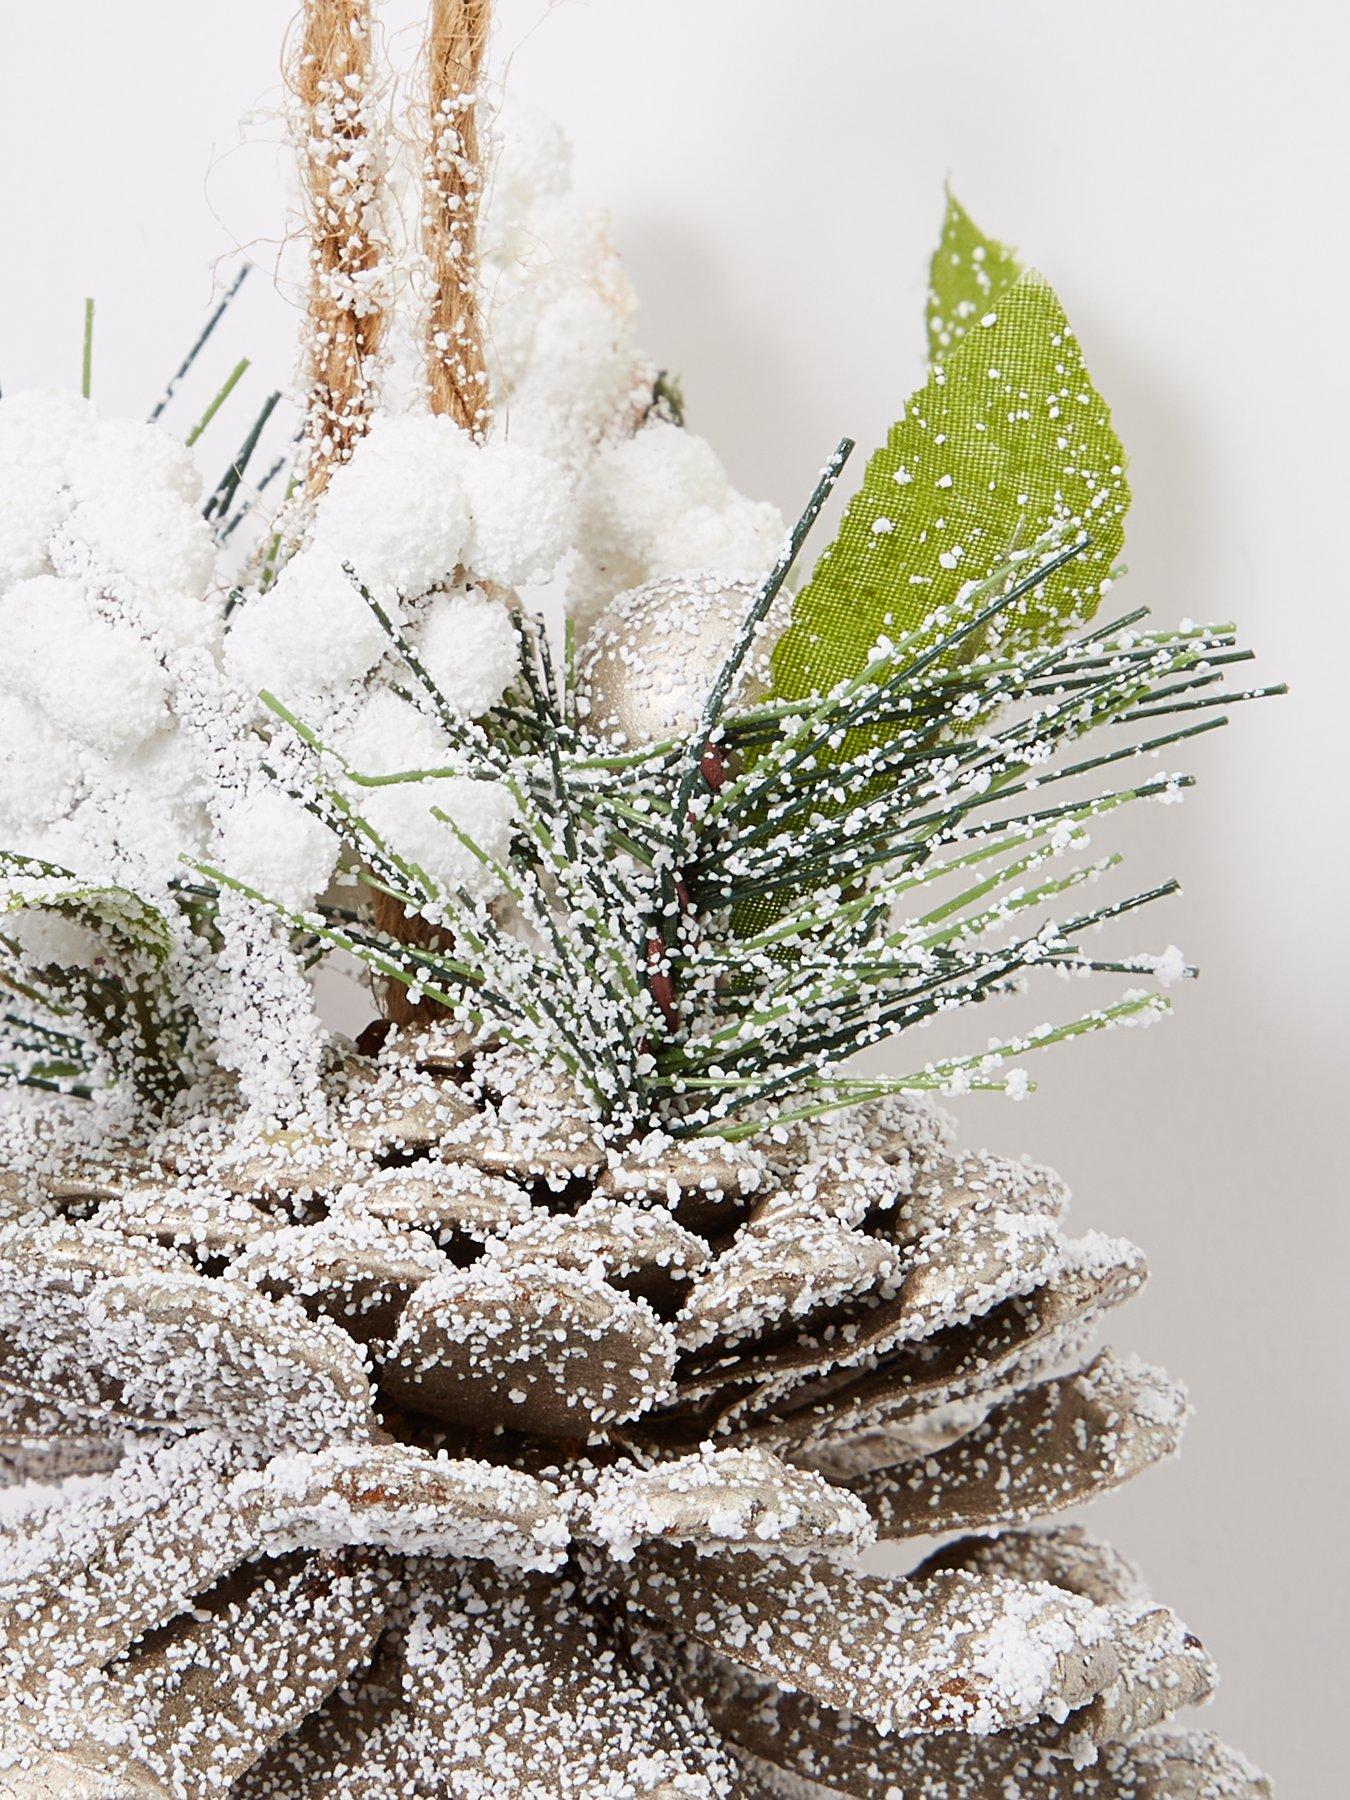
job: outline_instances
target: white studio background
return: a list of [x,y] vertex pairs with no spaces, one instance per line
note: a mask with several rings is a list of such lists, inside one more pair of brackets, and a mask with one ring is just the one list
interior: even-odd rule
[[[1350,426],[1345,104],[1350,15],[1320,0],[1134,0],[1088,6],[1069,0],[600,0],[501,0],[498,51],[515,89],[563,118],[576,140],[579,185],[606,206],[643,301],[643,344],[684,378],[693,423],[717,443],[741,486],[795,510],[825,452],[844,431],[875,443],[921,376],[923,278],[948,175],[985,228],[1016,242],[1057,284],[1134,460],[1130,595],[1164,617],[1235,618],[1293,697],[1248,711],[1189,757],[1203,784],[1186,807],[1148,814],[1128,835],[1139,886],[1177,872],[1187,893],[1141,935],[1150,944],[1175,938],[1205,970],[1169,1025],[1049,1053],[1029,1102],[964,1101],[966,1135],[1055,1163],[1075,1186],[1077,1222],[1128,1234],[1149,1251],[1155,1278],[1112,1335],[1189,1380],[1198,1409],[1184,1458],[1096,1509],[1095,1523],[1135,1556],[1221,1660],[1227,1681],[1207,1720],[1269,1768],[1290,1800],[1339,1788],[1340,1704],[1346,1676],[1345,1413],[1347,877],[1345,514]],[[255,392],[290,376],[294,314],[266,280],[283,217],[282,161],[257,123],[240,149],[239,115],[276,104],[278,51],[289,0],[6,0],[0,119],[7,179],[1,217],[0,376],[6,388],[77,381],[82,296],[98,295],[96,390],[109,409],[142,411],[205,315],[214,258],[249,241],[263,266],[243,318]],[[418,0],[388,6],[396,53],[412,54]]]

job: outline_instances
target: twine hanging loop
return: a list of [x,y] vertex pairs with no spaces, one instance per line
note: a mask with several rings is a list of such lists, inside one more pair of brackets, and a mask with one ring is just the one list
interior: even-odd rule
[[[386,159],[373,101],[371,0],[304,0],[301,32],[287,74],[300,114],[298,132],[310,262],[307,314],[306,499],[311,505],[368,428],[379,399],[382,348],[388,307],[388,256],[382,228]],[[421,247],[430,285],[423,342],[429,407],[480,439],[487,433],[490,414],[478,272],[477,230],[483,171],[476,110],[490,23],[490,0],[432,0],[426,46],[426,125],[421,168]],[[445,941],[443,934],[378,892],[373,903],[376,926],[408,945],[428,947]],[[410,1001],[405,986],[391,979],[378,987],[382,1011],[397,1024],[424,1018],[441,1009]]]

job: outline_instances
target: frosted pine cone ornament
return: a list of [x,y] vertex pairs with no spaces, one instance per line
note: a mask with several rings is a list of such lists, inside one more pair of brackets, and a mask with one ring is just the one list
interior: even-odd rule
[[[1132,1245],[1066,1228],[1066,1190],[1044,1169],[958,1148],[933,1094],[1027,1089],[1032,1049],[1161,1014],[1185,959],[1121,947],[1102,934],[1171,887],[1120,892],[1090,836],[1121,805],[1179,799],[1190,778],[1153,760],[1251,694],[1225,681],[1246,655],[1227,628],[1146,629],[1141,611],[1096,624],[1122,548],[1125,457],[1053,292],[950,203],[931,279],[931,375],[878,451],[811,573],[798,565],[853,446],[830,457],[795,527],[733,490],[711,448],[683,427],[677,389],[633,348],[629,297],[602,228],[573,201],[557,134],[517,121],[487,179],[483,5],[434,0],[415,230],[396,227],[368,4],[309,0],[293,73],[310,253],[304,446],[285,500],[241,559],[231,547],[272,477],[239,496],[279,397],[271,397],[214,489],[188,453],[240,379],[236,369],[187,438],[98,419],[87,394],[0,399],[0,703],[11,727],[0,746],[0,1145],[0,1796],[203,1797],[902,1795],[919,1800],[1254,1800],[1270,1789],[1237,1755],[1173,1722],[1214,1683],[1204,1649],[1115,1553],[1054,1518],[1174,1452],[1187,1410],[1176,1386],[1096,1333],[1145,1275]],[[1116,984],[1083,1012],[937,1058],[913,1051],[919,1026],[1022,989],[1043,972]],[[364,973],[385,1016],[352,1042],[333,1030],[317,968]],[[540,610],[547,582],[567,589],[564,629]],[[855,1060],[890,1043],[890,1073]]]
[[[755,1146],[655,1134],[617,1144],[576,1094],[506,1050],[476,1052],[440,1033],[391,1035],[377,1060],[351,1058],[333,1092],[334,1131],[199,1159],[181,1142],[79,1194],[53,1183],[3,1239],[7,1390],[41,1412],[6,1410],[5,1457],[53,1472],[63,1444],[93,1477],[11,1529],[4,1545],[5,1751],[15,1794],[99,1770],[109,1792],[237,1795],[757,1793],[786,1770],[844,1792],[985,1792],[1025,1767],[1031,1793],[1260,1794],[1265,1787],[1209,1741],[1154,1730],[1213,1683],[1202,1648],[1112,1554],[1074,1531],[1023,1528],[1123,1481],[1176,1448],[1185,1402],[1156,1370],[1089,1348],[1099,1319],[1142,1282],[1143,1261],[1128,1243],[1065,1235],[1063,1186],[1043,1169],[952,1149],[948,1124],[925,1104],[889,1102]],[[973,1532],[901,1577],[862,1573],[858,1559],[874,1542]]]

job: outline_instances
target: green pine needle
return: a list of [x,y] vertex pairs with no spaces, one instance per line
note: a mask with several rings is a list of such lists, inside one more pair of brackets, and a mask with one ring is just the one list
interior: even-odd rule
[[87,297],[84,303],[84,318],[82,352],[81,395],[86,401],[92,397],[92,368],[95,303],[93,297]]
[[199,440],[250,366],[250,360],[245,357],[237,363],[196,424],[187,435],[185,442],[190,448]]
[[[842,459],[835,458],[775,570],[753,601],[689,738],[611,755],[572,725],[537,621],[520,620],[521,680],[512,698],[480,724],[459,720],[384,609],[364,595],[409,674],[407,693],[447,727],[446,765],[372,773],[352,767],[279,702],[265,696],[281,727],[312,760],[305,786],[293,789],[368,868],[370,883],[449,934],[455,949],[410,947],[349,919],[287,915],[287,923],[447,1006],[460,1021],[561,1065],[619,1128],[657,1122],[674,1134],[752,1135],[770,1119],[798,1119],[892,1090],[1027,1085],[1003,1066],[1015,1055],[1164,1010],[1160,996],[1137,990],[1150,959],[1096,956],[1086,942],[1103,927],[1173,892],[1174,883],[1064,912],[1120,861],[1113,854],[1082,859],[1089,831],[1128,803],[1176,798],[1191,778],[1157,771],[1108,791],[1060,799],[1053,789],[1129,764],[1224,721],[1171,717],[1252,697],[1254,691],[1214,692],[1216,676],[1243,657],[1228,627],[1144,632],[1138,611],[1057,644],[989,649],[991,628],[1085,554],[1086,540],[1035,545],[1014,554],[940,613],[893,641],[880,640],[861,668],[825,693],[746,706],[730,701],[747,648]],[[360,810],[362,793],[456,776],[505,782],[517,808],[510,858],[492,859],[443,811],[441,826],[495,878],[518,923],[505,925],[487,901],[444,888],[394,853]],[[1012,989],[1041,969],[1137,978],[1131,993],[1036,1034],[921,1068],[888,1084],[847,1073],[849,1058],[886,1038]],[[701,772],[710,742],[725,752],[732,775],[714,794]],[[751,926],[745,906],[773,895],[775,914]],[[1077,746],[1106,733],[1110,741],[1085,756]]]

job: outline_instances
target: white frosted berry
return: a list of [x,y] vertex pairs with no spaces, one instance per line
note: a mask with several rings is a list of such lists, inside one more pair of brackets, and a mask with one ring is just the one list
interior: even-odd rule
[[536,451],[501,440],[492,440],[465,459],[464,477],[471,511],[471,528],[466,560],[472,575],[483,580],[512,586],[551,577],[575,536],[576,512],[573,486],[562,466]]
[[350,561],[362,581],[373,589],[416,596],[451,578],[462,559],[469,539],[471,521],[464,466],[473,449],[470,438],[447,418],[423,414],[380,418],[356,448],[350,460],[335,471],[315,514],[313,542],[339,561]]
[[6,650],[0,665],[0,689],[33,702],[54,724],[82,743],[107,752],[149,737],[163,720],[168,687],[165,671],[149,646],[135,634],[102,620],[79,584],[53,577],[39,577],[17,584],[0,603],[0,626]]
[[292,910],[306,911],[330,881],[340,847],[334,834],[297,801],[277,788],[258,784],[222,809],[215,853],[224,872]]
[[248,597],[232,615],[224,646],[225,667],[231,678],[252,694],[268,689],[289,704],[303,704],[305,698],[320,692],[347,689],[362,680],[388,649],[388,640],[373,613],[332,551],[317,545],[292,556],[269,591]]
[[0,467],[0,593],[17,581],[50,571],[49,550],[53,532],[70,510],[70,495],[46,465],[18,462]]
[[520,669],[517,629],[505,604],[476,590],[435,596],[417,640],[417,655],[452,710],[466,717],[478,717],[500,700]]
[[201,501],[203,483],[190,450],[174,434],[159,426],[127,419],[100,420],[74,438],[66,458],[67,475],[77,502],[109,493],[142,493],[151,490],[172,492],[191,507]]
[[[462,887],[474,894],[492,894],[500,884],[432,809],[443,812],[489,856],[502,861],[508,853],[513,807],[509,794],[499,783],[449,775],[370,788],[352,782],[347,796],[395,854],[421,868],[439,887]],[[357,773],[378,775],[449,767],[451,748],[432,720],[388,690],[378,690],[365,702],[352,726],[339,735],[335,747]]]
[[0,843],[7,849],[25,851],[31,833],[68,811],[82,780],[80,752],[70,738],[58,729],[40,706],[13,693],[0,691]]
[[785,524],[777,508],[771,502],[757,502],[741,494],[732,492],[719,506],[703,505],[681,515],[654,538],[649,555],[648,574],[650,579],[690,569],[716,570],[731,575],[765,573],[772,565],[782,545]]
[[601,554],[606,550],[645,560],[656,540],[673,522],[696,507],[724,505],[731,491],[726,471],[712,446],[704,438],[658,419],[629,439],[604,447],[595,458],[582,492],[583,524],[589,548]]
[[494,230],[501,230],[511,223],[525,219],[547,198],[566,194],[571,184],[572,147],[562,127],[542,109],[512,98],[506,102],[494,125],[498,150],[492,166],[485,202],[485,215]]
[[57,480],[63,479],[68,453],[76,441],[92,426],[97,416],[90,402],[69,391],[28,389],[0,398],[0,465],[38,469]]
[[626,315],[593,288],[579,280],[548,300],[535,319],[529,369],[523,374],[512,397],[510,415],[513,434],[543,451],[557,445],[575,447],[595,438],[612,423],[633,380],[634,356],[629,340]]
[[58,535],[54,558],[57,568],[111,594],[137,616],[145,628],[176,648],[197,643],[207,636],[215,614],[205,601],[215,582],[215,547],[209,528],[198,512],[174,491],[132,490],[105,493],[77,505]]

